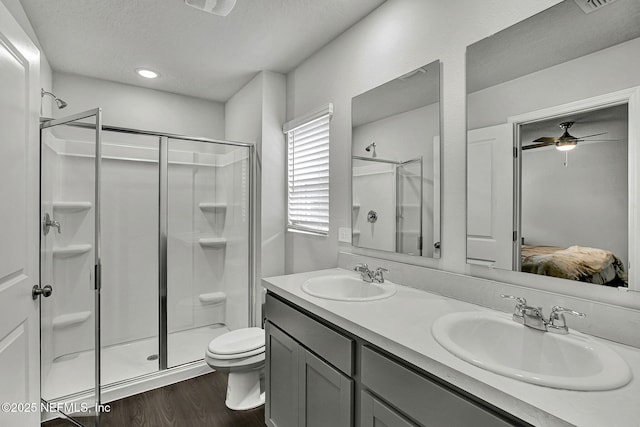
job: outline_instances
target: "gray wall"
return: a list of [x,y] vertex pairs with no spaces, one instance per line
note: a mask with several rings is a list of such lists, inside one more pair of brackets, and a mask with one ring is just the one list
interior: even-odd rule
[[103,124],[108,125],[215,139],[223,139],[225,126],[224,107],[222,103],[104,80],[77,75],[53,72],[53,88],[56,95],[68,102],[68,108],[52,111],[55,118],[99,107],[103,108]]
[[532,1],[526,0],[495,0],[490,2],[422,0],[388,0],[364,19],[310,57],[287,75],[287,118],[292,119],[329,102],[334,102],[335,112],[331,125],[331,146],[330,171],[331,175],[330,232],[327,238],[288,232],[286,243],[287,272],[296,272],[336,266],[339,248],[338,227],[350,227],[351,202],[349,198],[351,130],[350,110],[351,98],[402,74],[438,59],[442,60],[443,126],[442,138],[443,150],[443,247],[441,260],[422,260],[425,265],[463,273],[466,268],[465,251],[466,210],[465,195],[465,169],[466,135],[465,50],[467,45],[486,37],[559,2],[555,0]]
[[225,131],[225,139],[249,142],[255,142],[258,155],[258,168],[260,172],[259,189],[260,210],[257,234],[260,238],[261,248],[258,263],[258,276],[265,277],[284,274],[285,189],[286,147],[282,126],[285,120],[285,76],[271,72],[261,72],[226,102],[225,109],[226,122]]

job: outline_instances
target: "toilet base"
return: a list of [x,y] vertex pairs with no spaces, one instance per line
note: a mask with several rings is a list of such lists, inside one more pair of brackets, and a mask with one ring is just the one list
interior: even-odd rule
[[228,408],[234,410],[243,410],[254,409],[264,404],[265,400],[265,393],[261,392],[260,381],[260,370],[257,369],[246,372],[230,372],[228,376],[228,381],[226,398],[225,403]]

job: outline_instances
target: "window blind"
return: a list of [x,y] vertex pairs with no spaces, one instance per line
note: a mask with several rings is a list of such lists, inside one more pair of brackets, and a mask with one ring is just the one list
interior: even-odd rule
[[288,229],[307,232],[316,234],[327,235],[329,230],[329,143],[331,108],[326,108],[321,115],[314,114],[312,118],[299,124],[301,119],[296,120],[297,126],[289,129],[285,126],[288,148]]

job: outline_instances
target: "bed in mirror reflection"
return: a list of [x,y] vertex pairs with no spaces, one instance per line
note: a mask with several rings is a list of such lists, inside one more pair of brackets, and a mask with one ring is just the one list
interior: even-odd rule
[[536,274],[615,288],[639,289],[632,266],[637,265],[636,242],[640,240],[635,208],[640,199],[638,189],[640,106],[640,76],[636,71],[640,65],[640,2],[621,0],[587,14],[572,0],[566,0],[532,17],[468,47],[467,52],[467,263]]

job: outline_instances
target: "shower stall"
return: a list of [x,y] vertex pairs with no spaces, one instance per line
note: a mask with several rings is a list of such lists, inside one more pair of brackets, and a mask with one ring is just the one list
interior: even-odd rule
[[208,369],[203,361],[206,346],[213,338],[231,330],[255,325],[255,273],[254,216],[255,149],[252,144],[212,140],[105,126],[101,122],[101,110],[97,109],[62,119],[45,121],[41,125],[41,283],[53,286],[51,296],[41,299],[41,388],[43,401],[48,403],[78,401],[89,402],[89,408],[82,406],[65,407],[68,416],[81,416],[83,424],[94,424],[95,404],[101,404],[101,393],[135,382],[140,385],[172,370]]
[[[387,159],[352,156],[352,195],[353,203],[352,218],[353,240],[354,246],[369,248],[413,255],[422,255],[423,225],[426,221],[423,217],[423,161],[422,157],[401,161]],[[371,148],[375,151],[375,142],[366,148],[367,152]]]

